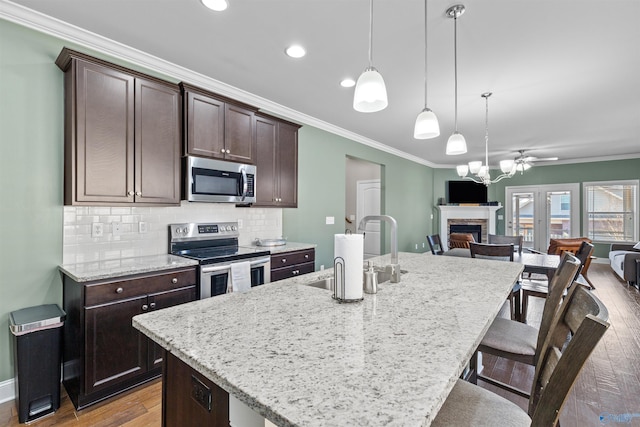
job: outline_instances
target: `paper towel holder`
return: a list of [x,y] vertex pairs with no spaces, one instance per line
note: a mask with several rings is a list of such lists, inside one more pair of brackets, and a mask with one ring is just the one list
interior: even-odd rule
[[338,295],[338,286],[340,286],[341,291],[341,295],[346,295],[345,278],[345,260],[341,257],[336,257],[334,260],[334,288],[332,298],[341,303],[352,303],[362,301],[364,297],[353,299],[340,298]]

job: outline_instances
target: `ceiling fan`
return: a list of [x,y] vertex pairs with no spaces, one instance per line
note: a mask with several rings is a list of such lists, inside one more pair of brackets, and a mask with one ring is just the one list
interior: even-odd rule
[[554,161],[558,160],[558,157],[540,158],[532,156],[524,155],[527,150],[518,150],[519,156],[514,159],[514,163],[515,165],[516,171],[520,172],[521,174],[532,167],[532,163],[536,162],[545,161]]

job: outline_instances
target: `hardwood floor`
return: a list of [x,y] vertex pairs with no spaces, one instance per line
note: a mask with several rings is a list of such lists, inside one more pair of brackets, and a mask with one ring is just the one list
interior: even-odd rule
[[[578,427],[603,425],[598,418],[605,413],[614,415],[631,414],[640,414],[640,291],[619,281],[607,264],[591,264],[590,277],[596,287],[593,292],[602,300],[609,310],[611,326],[587,362],[570,395],[560,418],[562,427]],[[48,426],[125,426],[130,427],[159,426],[161,422],[161,382],[158,381],[102,404],[77,412],[64,392],[60,409],[53,415],[30,424],[37,427]],[[485,374],[528,390],[534,373],[532,367],[484,354],[483,361]],[[14,401],[0,405],[0,426],[19,426]],[[529,312],[529,323],[536,325],[540,320],[543,300],[532,297]],[[526,408],[528,401],[481,382],[482,387],[490,389]],[[640,427],[640,417],[631,419],[630,423],[620,423],[611,418],[609,425],[623,424]]]

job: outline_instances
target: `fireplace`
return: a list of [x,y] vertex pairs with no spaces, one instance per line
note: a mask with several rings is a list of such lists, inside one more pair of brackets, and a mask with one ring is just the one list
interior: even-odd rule
[[[448,250],[448,236],[451,231],[464,232],[468,232],[473,234],[476,241],[481,242],[488,242],[488,234],[496,234],[496,212],[503,206],[463,206],[441,205],[438,208],[440,212],[440,224],[439,231],[442,237],[444,249]],[[451,230],[451,226],[470,226],[474,227],[474,231],[467,231]],[[477,227],[481,227],[479,232]]]
[[473,235],[475,242],[482,243],[482,225],[476,224],[451,224],[449,227],[449,233],[469,233]]

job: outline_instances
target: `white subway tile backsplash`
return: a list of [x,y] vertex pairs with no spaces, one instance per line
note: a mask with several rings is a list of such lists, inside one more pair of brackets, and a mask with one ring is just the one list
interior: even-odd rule
[[[124,258],[165,254],[168,250],[168,225],[172,223],[187,222],[222,222],[243,220],[243,227],[240,231],[239,244],[248,245],[257,238],[269,238],[282,237],[282,209],[248,208],[237,208],[232,204],[192,203],[183,202],[180,207],[83,207],[65,206],[64,211],[63,254],[63,263],[67,264]],[[105,223],[105,234],[101,237],[91,237],[91,225],[95,222]],[[113,221],[121,223],[121,234],[115,237],[112,232]],[[139,233],[139,222],[147,223],[147,233]]]

